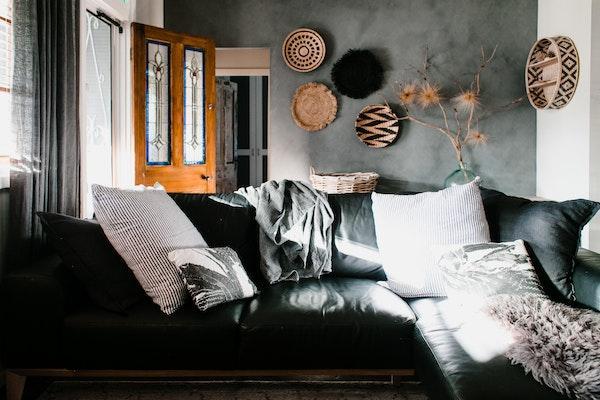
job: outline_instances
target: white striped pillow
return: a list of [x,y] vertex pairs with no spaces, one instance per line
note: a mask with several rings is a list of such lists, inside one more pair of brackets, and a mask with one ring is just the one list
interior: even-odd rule
[[188,296],[186,287],[177,269],[168,259],[169,252],[178,249],[208,246],[199,232],[168,194],[163,190],[125,190],[97,185],[92,185],[93,204],[96,217],[108,239],[130,268],[145,291],[165,314],[171,314],[184,304]]
[[431,260],[431,247],[441,245],[482,243],[490,241],[489,229],[478,184],[479,178],[467,184],[452,187],[436,192],[430,192],[413,195],[396,195],[372,193],[372,205],[378,246],[382,263],[387,276],[389,288],[402,297],[445,296],[445,280]]

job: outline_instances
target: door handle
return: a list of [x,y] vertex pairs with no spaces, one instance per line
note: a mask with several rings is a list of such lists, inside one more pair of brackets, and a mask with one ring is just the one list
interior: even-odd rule
[[201,179],[206,180],[210,180],[211,178],[211,177],[204,174],[201,174]]

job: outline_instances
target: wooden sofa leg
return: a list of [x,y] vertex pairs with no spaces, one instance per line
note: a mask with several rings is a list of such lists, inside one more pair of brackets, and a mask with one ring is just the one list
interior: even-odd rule
[[9,371],[6,371],[6,380],[7,400],[22,400],[26,380],[26,376],[19,375]]
[[391,382],[393,386],[401,386],[403,382],[402,376],[396,375],[391,375]]

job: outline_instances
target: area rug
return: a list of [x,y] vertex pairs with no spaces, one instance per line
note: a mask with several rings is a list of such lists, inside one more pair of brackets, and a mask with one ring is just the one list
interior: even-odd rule
[[156,382],[55,382],[37,399],[42,400],[202,400],[363,400],[428,400],[420,384],[407,383],[397,386],[380,382],[363,382],[357,383],[341,382]]

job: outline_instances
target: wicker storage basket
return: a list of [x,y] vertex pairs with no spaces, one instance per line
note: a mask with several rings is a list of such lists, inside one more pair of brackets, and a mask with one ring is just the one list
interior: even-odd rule
[[370,193],[374,191],[378,181],[379,175],[373,172],[341,173],[317,173],[312,166],[310,169],[310,180],[314,188],[323,192],[331,194],[352,193]]

